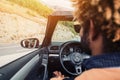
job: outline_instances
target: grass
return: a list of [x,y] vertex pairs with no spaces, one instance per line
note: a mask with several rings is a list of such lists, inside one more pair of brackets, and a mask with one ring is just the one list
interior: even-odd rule
[[48,15],[49,15],[54,11],[43,4],[39,2],[41,1],[35,0],[7,0],[13,2],[22,6],[30,9],[37,12],[38,14],[44,17],[48,17]]
[[77,34],[74,29],[74,23],[71,21],[61,21],[60,24],[65,25],[63,26],[69,27],[70,31],[75,35]]

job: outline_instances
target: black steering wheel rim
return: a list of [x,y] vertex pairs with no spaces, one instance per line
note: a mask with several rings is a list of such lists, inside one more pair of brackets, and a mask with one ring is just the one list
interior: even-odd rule
[[[65,50],[66,46],[68,46],[70,44],[80,44],[80,42],[76,41],[70,41],[65,43],[64,43],[61,48],[60,51],[60,55],[59,53],[60,58],[60,62],[62,66],[66,72],[72,75],[78,75],[82,73],[82,67],[81,63],[83,63],[79,61],[81,60],[82,61],[84,59],[80,60],[82,59],[71,59],[70,57],[71,60],[69,61],[77,60],[78,62],[79,63],[75,63],[74,66],[76,70],[75,73],[72,72],[68,70],[65,66],[63,62],[64,62],[62,57],[63,53],[62,55],[64,48]],[[80,56],[78,58],[81,56],[81,52],[80,54],[76,52],[74,52],[71,54],[69,55],[72,56],[75,54],[75,56]],[[74,62],[73,61],[73,63],[74,63]],[[77,71],[78,71],[78,72],[77,73]]]

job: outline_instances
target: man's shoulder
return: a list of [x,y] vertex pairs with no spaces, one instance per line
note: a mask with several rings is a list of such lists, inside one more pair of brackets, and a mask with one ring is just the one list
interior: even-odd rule
[[[113,73],[113,72],[120,72],[120,67],[113,67],[113,68],[94,68],[94,69],[91,69],[84,72],[84,74],[89,74],[90,75],[89,73],[97,73],[97,74],[101,74],[101,71],[102,73],[109,72]],[[91,74],[91,75],[93,75]]]
[[108,79],[115,80],[110,78],[116,78],[116,77],[120,79],[120,75],[119,77],[120,71],[120,67],[116,67],[118,68],[96,68],[88,70],[82,73],[82,74],[75,78],[75,80],[95,80],[99,79],[104,80],[110,80]]

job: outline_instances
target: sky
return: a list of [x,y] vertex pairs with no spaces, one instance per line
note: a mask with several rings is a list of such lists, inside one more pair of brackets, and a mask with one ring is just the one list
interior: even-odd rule
[[68,0],[42,0],[43,2],[49,6],[56,7],[61,7],[63,10],[63,8],[67,10],[73,10],[72,5],[72,3]]

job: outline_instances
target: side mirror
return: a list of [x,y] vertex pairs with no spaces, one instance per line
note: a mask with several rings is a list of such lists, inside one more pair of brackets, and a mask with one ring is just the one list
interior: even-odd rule
[[36,38],[27,38],[29,39],[25,39],[21,41],[20,45],[25,48],[38,48],[39,46],[39,40]]

